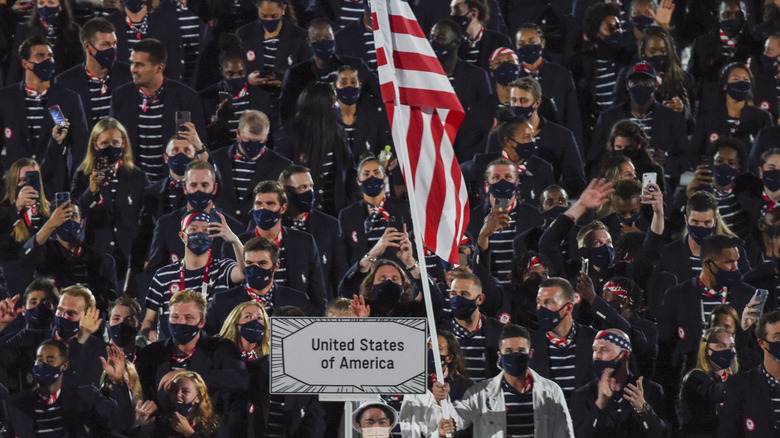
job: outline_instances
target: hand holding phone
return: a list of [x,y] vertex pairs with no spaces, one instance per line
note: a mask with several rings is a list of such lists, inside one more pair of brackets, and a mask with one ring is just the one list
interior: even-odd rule
[[504,210],[508,210],[510,203],[510,199],[502,198],[495,198],[495,201],[493,206],[493,210],[504,209]]
[[191,111],[176,111],[175,116],[175,126],[177,127],[176,138],[179,139],[184,138],[178,133],[181,131],[188,131],[188,127],[182,126],[186,123],[191,121]]
[[657,184],[657,173],[653,172],[647,172],[642,175],[642,185],[643,191],[653,192],[655,190],[652,185]]
[[50,114],[56,125],[64,126],[68,124],[63,114],[59,105],[54,105],[50,107],[49,106],[48,110]]
[[764,309],[768,295],[768,289],[756,289],[756,291],[750,301],[755,301],[759,303],[755,305],[751,308],[753,309],[752,313],[756,314],[757,317],[763,314]]

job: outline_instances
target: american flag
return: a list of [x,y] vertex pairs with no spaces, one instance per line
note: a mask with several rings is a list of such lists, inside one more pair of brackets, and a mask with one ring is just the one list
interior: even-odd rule
[[443,259],[458,264],[458,247],[469,221],[468,196],[459,165],[455,157],[452,145],[465,113],[449,81],[407,2],[403,0],[370,0],[372,10],[373,30],[382,96],[386,106],[396,151],[406,182],[413,214],[418,216],[414,226],[421,227],[424,245]]

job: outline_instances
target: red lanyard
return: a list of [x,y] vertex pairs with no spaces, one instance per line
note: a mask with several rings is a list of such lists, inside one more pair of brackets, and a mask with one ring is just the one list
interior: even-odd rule
[[[210,265],[212,260],[211,255],[211,249],[209,249],[209,255],[208,260],[204,268],[203,277],[203,281],[201,289],[201,293],[206,299],[208,292],[209,277],[209,273]],[[183,258],[180,269],[180,280],[179,284],[180,288],[179,290],[186,290],[184,268],[184,263]]]

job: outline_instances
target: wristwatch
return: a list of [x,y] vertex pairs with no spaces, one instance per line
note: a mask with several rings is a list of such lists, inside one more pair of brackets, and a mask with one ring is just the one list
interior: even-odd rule
[[194,153],[198,154],[201,154],[206,152],[207,150],[205,146],[204,145],[201,149],[195,151],[197,152]]
[[648,405],[646,401],[642,406],[641,409],[634,408],[635,412],[638,414],[643,414],[647,412],[648,410]]

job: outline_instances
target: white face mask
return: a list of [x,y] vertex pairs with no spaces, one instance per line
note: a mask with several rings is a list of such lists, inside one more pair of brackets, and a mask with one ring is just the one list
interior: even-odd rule
[[370,427],[368,428],[362,428],[362,436],[365,438],[389,438],[392,427]]

